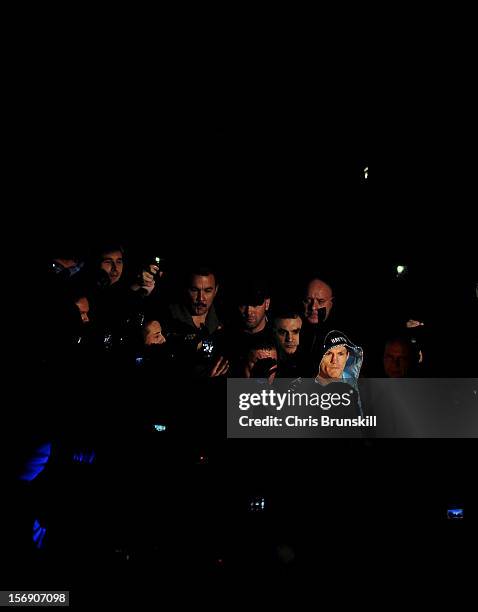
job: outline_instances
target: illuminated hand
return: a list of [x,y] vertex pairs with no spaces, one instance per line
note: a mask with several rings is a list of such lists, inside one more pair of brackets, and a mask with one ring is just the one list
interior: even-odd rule
[[141,276],[141,288],[145,290],[148,294],[149,295],[153,290],[155,286],[155,279],[153,275],[149,272],[145,270],[143,270]]
[[408,329],[413,328],[419,327],[424,325],[424,323],[422,322],[410,319],[406,322],[406,326]]
[[221,376],[226,374],[229,369],[229,361],[224,357],[219,357],[218,361],[217,361],[212,370],[209,376],[212,377]]
[[149,296],[154,289],[156,282],[156,278],[161,278],[164,272],[160,270],[158,266],[154,264],[151,264],[148,269],[143,270],[141,274],[141,288],[146,291]]

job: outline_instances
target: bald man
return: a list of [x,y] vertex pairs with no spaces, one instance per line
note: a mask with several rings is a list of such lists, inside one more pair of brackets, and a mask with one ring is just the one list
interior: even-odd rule
[[307,285],[305,295],[303,300],[304,310],[304,315],[307,322],[312,325],[317,325],[327,320],[333,307],[333,293],[331,288],[327,283],[322,280],[314,277]]
[[[301,347],[306,367],[310,366],[317,358],[317,352],[322,343],[325,336],[334,324],[329,321],[330,316],[333,308],[334,298],[332,289],[328,283],[317,277],[313,277],[307,284],[304,292],[302,296],[303,312],[303,318],[304,324],[301,333]],[[307,373],[312,376],[312,371]]]

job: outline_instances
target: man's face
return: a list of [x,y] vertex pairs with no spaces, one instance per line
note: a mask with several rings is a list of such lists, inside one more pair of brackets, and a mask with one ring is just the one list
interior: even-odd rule
[[349,355],[349,353],[346,347],[342,345],[340,346],[334,347],[327,351],[323,357],[320,365],[319,374],[320,378],[341,378]]
[[193,316],[199,316],[207,314],[212,305],[217,292],[218,287],[216,285],[215,278],[213,274],[206,276],[192,275],[189,287],[187,291],[188,301],[188,306]]
[[309,283],[303,303],[304,303],[304,314],[308,322],[315,325],[319,323],[319,319],[318,310],[322,308],[326,308],[324,320],[328,318],[331,309],[333,305],[333,297],[331,288],[325,283],[317,279],[314,279]]
[[411,354],[408,346],[401,341],[387,343],[385,348],[383,362],[386,375],[391,378],[399,378],[406,377],[411,364]]
[[75,303],[80,313],[81,319],[83,323],[88,323],[90,322],[89,315],[89,303],[87,298],[85,297],[81,297],[83,298],[78,299]]
[[[274,347],[274,349],[261,349],[251,350],[248,355],[246,364],[245,369],[245,378],[251,378],[253,373],[254,367],[258,361],[265,359],[273,359],[277,361],[278,356],[277,351]],[[271,383],[274,379],[276,375],[275,370],[268,378],[268,382]]]
[[298,317],[296,318],[280,318],[275,320],[274,327],[274,335],[279,345],[281,351],[288,355],[291,355],[295,353],[299,345],[300,339],[300,332],[302,325],[302,319]]
[[267,312],[269,309],[270,299],[265,299],[261,305],[240,305],[239,310],[244,327],[250,332],[260,331],[264,326]]
[[162,333],[162,329],[161,324],[157,321],[152,321],[145,327],[145,345],[160,345],[165,343],[166,339]]
[[122,274],[123,270],[123,256],[121,251],[114,251],[112,252],[104,253],[102,259],[100,267],[107,273],[111,284],[116,283],[120,278]]
[[58,263],[62,266],[67,269],[74,267],[78,264],[78,260],[74,259],[66,258],[56,258],[55,257],[54,262]]

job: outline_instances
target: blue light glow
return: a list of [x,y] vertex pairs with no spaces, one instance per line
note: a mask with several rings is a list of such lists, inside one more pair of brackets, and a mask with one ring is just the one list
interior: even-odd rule
[[452,508],[447,510],[447,515],[449,519],[463,519],[464,515],[464,510],[461,508]]
[[73,454],[73,460],[75,463],[92,464],[94,461],[96,457],[95,451],[91,450],[86,450],[88,451],[78,452]]
[[43,542],[46,532],[46,528],[42,527],[37,519],[35,519],[33,525],[33,532],[32,537],[34,544],[37,549],[43,549]]
[[50,457],[51,451],[51,443],[45,443],[34,450],[30,458],[26,462],[19,476],[20,480],[31,481],[35,479],[45,468]]

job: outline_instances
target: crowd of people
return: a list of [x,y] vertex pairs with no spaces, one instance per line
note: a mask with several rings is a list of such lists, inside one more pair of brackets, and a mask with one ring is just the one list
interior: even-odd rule
[[[171,269],[162,257],[152,256],[137,264],[120,243],[109,243],[92,250],[87,257],[64,248],[47,261],[38,275],[39,332],[27,359],[39,395],[50,404],[29,417],[29,432],[23,427],[13,464],[16,479],[26,484],[25,521],[35,522],[37,549],[44,541],[31,492],[57,462],[61,464],[67,456],[76,463],[91,464],[103,453],[103,476],[107,470],[112,500],[122,491],[130,491],[124,480],[133,456],[142,453],[143,483],[151,483],[166,463],[204,465],[215,455],[221,457],[221,445],[225,438],[225,385],[228,378],[259,378],[268,380],[314,378],[324,384],[341,379],[353,361],[356,375],[395,378],[456,375],[456,369],[443,370],[441,335],[423,342],[427,322],[415,319],[406,311],[376,321],[377,330],[363,329],[353,316],[347,319],[347,308],[336,309],[334,281],[318,273],[309,275],[302,283],[271,286],[270,278],[252,269],[226,280],[212,265],[198,261]],[[197,484],[197,473],[190,479],[185,507],[192,508],[191,495],[202,500],[208,487],[214,487],[216,473]],[[161,431],[174,442],[157,444]],[[164,510],[162,516],[178,515],[177,507]],[[170,483],[178,500],[180,496],[174,477]],[[466,376],[470,371],[462,364],[459,373]],[[119,529],[117,517],[112,523]]]
[[[266,278],[248,270],[229,285],[226,300],[222,281],[213,267],[199,263],[183,267],[172,280],[163,269],[159,256],[136,270],[127,270],[128,255],[119,244],[100,248],[87,263],[74,254],[66,253],[50,261],[43,286],[44,311],[42,328],[45,335],[39,360],[45,365],[61,364],[81,360],[83,364],[98,362],[135,367],[157,367],[156,374],[179,375],[182,380],[201,380],[220,377],[251,377],[269,367],[271,375],[281,377],[318,376],[326,335],[334,330],[351,335],[346,318],[336,317],[333,282],[313,274],[299,287],[283,287],[273,293]],[[406,318],[406,313],[402,313],[401,321],[391,321],[388,329],[383,330],[381,346],[374,345],[370,352],[373,359],[365,359],[367,376],[404,377],[430,375],[419,339],[423,322]],[[359,330],[355,343],[369,345],[363,330]],[[327,358],[335,359],[333,351]]]

